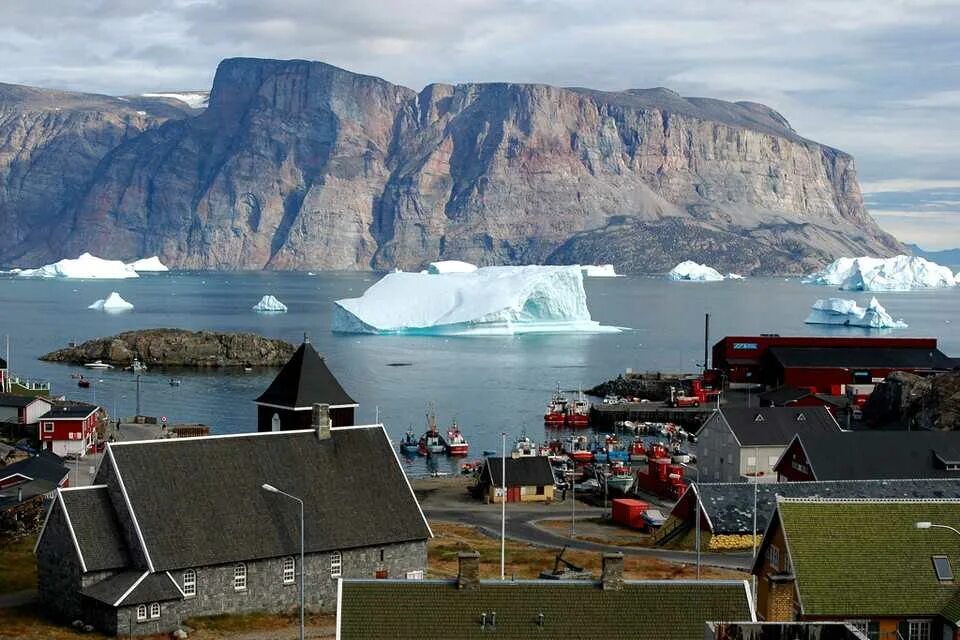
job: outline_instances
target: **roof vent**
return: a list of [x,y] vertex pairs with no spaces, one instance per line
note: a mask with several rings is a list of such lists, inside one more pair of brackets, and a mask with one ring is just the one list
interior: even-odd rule
[[764,416],[760,413],[759,413],[755,415],[754,422],[764,422],[765,420]]
[[542,630],[544,628],[545,624],[545,615],[542,611],[537,614],[537,624],[538,628]]
[[485,630],[487,625],[487,613],[485,612],[480,614],[480,620],[481,630]]
[[806,418],[805,413],[801,412],[797,414],[796,419],[798,422],[802,422],[806,421]]

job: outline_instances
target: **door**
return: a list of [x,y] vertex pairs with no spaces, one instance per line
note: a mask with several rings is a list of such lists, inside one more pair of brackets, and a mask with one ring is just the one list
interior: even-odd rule
[[520,487],[507,487],[507,502],[521,502],[521,494]]

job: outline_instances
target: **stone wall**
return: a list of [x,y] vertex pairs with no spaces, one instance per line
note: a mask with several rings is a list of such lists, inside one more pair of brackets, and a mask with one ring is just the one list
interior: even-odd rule
[[45,611],[55,617],[66,619],[79,617],[81,610],[79,591],[82,587],[81,577],[82,571],[63,510],[58,502],[53,502],[52,511],[37,549],[38,592]]

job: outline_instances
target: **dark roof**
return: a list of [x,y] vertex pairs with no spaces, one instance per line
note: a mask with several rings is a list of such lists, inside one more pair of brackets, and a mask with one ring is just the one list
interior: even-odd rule
[[767,352],[784,367],[835,367],[853,369],[857,368],[922,369],[952,369],[954,365],[953,359],[948,357],[937,349],[881,347],[770,347]]
[[[81,591],[82,595],[107,604],[111,606],[124,606],[181,599],[182,595],[170,576],[164,572],[150,574],[143,578],[144,570],[131,570],[119,573],[87,587]],[[124,597],[125,593],[136,584],[133,590]],[[117,601],[123,596],[123,601]]]
[[121,568],[130,565],[127,549],[118,520],[106,487],[92,487],[77,489],[68,489],[61,492],[87,571],[97,571]]
[[66,418],[86,418],[92,413],[98,410],[98,406],[82,403],[74,404],[53,406],[49,412],[42,417],[47,419]]
[[[720,416],[734,433],[741,446],[787,446],[796,434],[819,433],[839,433],[839,425],[824,406],[804,407],[787,407],[727,407],[719,410]],[[716,421],[715,417],[709,421]]]
[[287,555],[299,552],[299,511],[294,501],[260,488],[266,482],[305,501],[306,552],[312,552],[370,546],[426,539],[431,534],[382,426],[333,429],[329,438],[321,441],[314,431],[295,431],[108,444],[108,451],[116,463],[155,570],[192,567]]
[[51,404],[53,404],[45,398],[41,397],[2,393],[0,396],[0,406],[9,407],[16,407],[21,408],[26,407],[38,400]]
[[788,386],[780,386],[775,389],[764,392],[758,395],[761,405],[768,403],[773,406],[783,406],[789,403],[806,397],[812,395],[811,390]]
[[[555,481],[549,459],[545,456],[527,456],[529,457],[506,458],[506,482],[508,487],[525,486],[540,486],[553,485]],[[483,475],[486,481],[498,486],[500,485],[503,472],[501,457],[487,457]]]
[[18,474],[33,480],[46,480],[58,486],[68,474],[69,470],[63,463],[62,458],[49,452],[44,451],[39,454],[0,468],[0,480]]
[[286,407],[310,407],[315,403],[334,405],[355,405],[356,403],[345,391],[326,365],[324,358],[317,353],[311,343],[304,342],[280,371],[264,393],[257,398],[255,402]]
[[[577,639],[592,637],[614,640],[702,640],[705,621],[753,620],[745,581],[626,581],[621,590],[601,590],[599,583],[584,581],[526,580],[522,581],[484,581],[474,590],[458,590],[455,581],[419,580],[348,580],[343,580],[338,619],[341,640],[388,638],[400,640],[421,640],[425,638],[482,638],[491,636],[491,629],[481,630],[481,613],[496,613],[496,630],[493,636],[506,639]],[[538,627],[538,616],[543,613],[543,628]]]
[[57,488],[57,484],[47,480],[33,480],[16,485],[8,487],[0,491],[0,511],[12,508],[19,504],[28,500],[54,492]]
[[[953,479],[853,480],[802,482],[762,483],[757,484],[757,529],[762,532],[776,509],[777,496],[792,498],[919,499],[960,499],[960,477]],[[753,524],[753,506],[754,488],[753,483],[702,483],[690,487],[674,508],[672,515],[678,515],[683,512],[689,513],[691,522],[696,508],[691,506],[686,512],[685,500],[692,505],[696,489],[700,496],[702,508],[713,534],[751,534]]]
[[960,462],[960,432],[942,431],[851,431],[831,433],[799,433],[799,439],[816,480],[960,477],[960,471],[946,471],[942,461]]

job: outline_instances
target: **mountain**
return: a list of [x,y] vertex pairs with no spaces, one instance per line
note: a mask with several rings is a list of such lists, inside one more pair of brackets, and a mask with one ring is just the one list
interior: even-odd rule
[[942,265],[956,268],[960,266],[960,248],[941,250],[928,251],[921,248],[915,244],[909,244],[908,247],[911,250],[912,254]]
[[[219,65],[206,109],[129,132],[94,164],[74,167],[87,175],[82,190],[70,190],[67,205],[43,221],[44,235],[0,251],[0,262],[24,266],[86,251],[122,259],[158,254],[168,266],[203,269],[415,269],[434,259],[462,259],[481,264],[611,262],[622,272],[664,271],[687,258],[743,273],[805,272],[839,255],[888,255],[905,249],[866,215],[851,156],[800,137],[780,114],[760,104],[684,97],[664,88],[615,92],[521,84],[432,84],[419,92],[319,62],[228,59]],[[24,220],[39,213],[31,210],[17,212]]]

